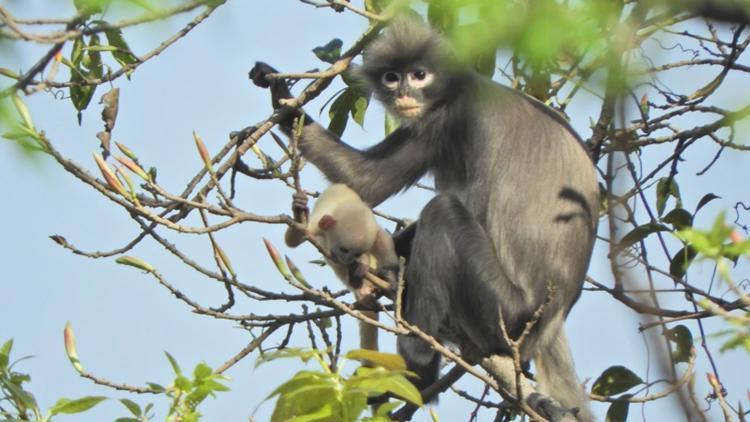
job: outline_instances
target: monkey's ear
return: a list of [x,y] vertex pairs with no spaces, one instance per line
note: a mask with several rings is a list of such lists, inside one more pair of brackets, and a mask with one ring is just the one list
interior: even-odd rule
[[318,226],[321,230],[326,231],[332,229],[336,224],[336,219],[332,216],[328,214],[327,214],[323,216],[322,216],[318,223]]

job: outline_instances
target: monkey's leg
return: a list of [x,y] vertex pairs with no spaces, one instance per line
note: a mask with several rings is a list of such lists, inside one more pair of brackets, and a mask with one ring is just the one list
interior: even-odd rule
[[[407,284],[403,314],[406,319],[439,339],[457,342],[462,349],[475,349],[479,354],[510,353],[499,325],[504,322],[511,336],[517,336],[522,323],[533,313],[532,307],[527,305],[522,290],[507,279],[498,261],[497,254],[492,242],[483,229],[455,195],[442,194],[437,196],[426,205],[420,216],[418,229],[413,240],[410,259],[405,276]],[[415,337],[400,337],[398,341],[399,351],[406,359],[410,369],[421,377],[415,384],[422,389],[434,382],[437,375],[439,356],[428,344]]]

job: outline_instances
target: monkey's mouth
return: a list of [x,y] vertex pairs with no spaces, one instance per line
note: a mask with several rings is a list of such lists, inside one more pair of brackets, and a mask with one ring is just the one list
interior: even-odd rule
[[419,105],[411,105],[409,106],[405,106],[395,107],[395,111],[399,116],[407,118],[413,118],[418,117],[422,114],[423,108]]

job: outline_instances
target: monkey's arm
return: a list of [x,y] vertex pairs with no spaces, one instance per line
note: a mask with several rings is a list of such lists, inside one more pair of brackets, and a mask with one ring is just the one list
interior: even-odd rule
[[[400,128],[376,145],[364,151],[359,151],[342,142],[337,136],[323,128],[306,115],[305,124],[300,141],[300,150],[305,157],[324,173],[332,183],[344,183],[357,192],[368,205],[375,206],[398,191],[415,183],[428,169],[434,149],[420,143],[408,127]],[[266,78],[269,73],[275,73],[276,69],[259,61],[250,72],[250,77],[257,86],[270,88],[273,108],[281,108],[279,100],[292,97],[288,87],[284,81]],[[288,135],[291,131],[293,117],[302,113],[298,111],[289,118],[279,124]]]
[[300,150],[307,160],[315,165],[333,183],[344,183],[357,192],[364,202],[373,207],[399,191],[416,183],[429,169],[429,151],[413,140],[409,129],[403,128],[396,130],[384,140],[369,149],[362,151],[357,150],[344,143],[333,134],[316,123],[304,127],[300,144]]

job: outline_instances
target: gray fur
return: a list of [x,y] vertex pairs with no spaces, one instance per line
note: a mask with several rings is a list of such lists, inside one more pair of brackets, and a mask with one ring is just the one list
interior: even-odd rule
[[[407,121],[383,141],[364,151],[355,150],[314,122],[304,126],[300,147],[302,154],[333,182],[344,182],[372,206],[410,186],[428,172],[434,176],[438,195],[425,206],[407,245],[396,244],[398,250],[409,249],[404,317],[438,338],[458,344],[466,357],[511,353],[499,327],[504,324],[512,337],[518,337],[536,310],[550,297],[542,316],[521,347],[524,361],[534,359],[540,372],[539,388],[569,408],[580,408],[579,419],[590,420],[585,395],[577,379],[562,328],[564,319],[579,296],[591,254],[598,221],[598,185],[593,165],[577,135],[559,115],[538,102],[455,65],[443,41],[426,26],[400,20],[367,50],[362,70],[378,98],[392,102],[394,95],[411,95],[427,104],[427,111],[418,119]],[[422,377],[416,384],[423,389],[437,377],[439,354],[417,338],[399,337],[398,346],[410,367]],[[385,90],[378,75],[385,71],[406,72],[416,66],[429,68],[437,78],[420,92]]]

